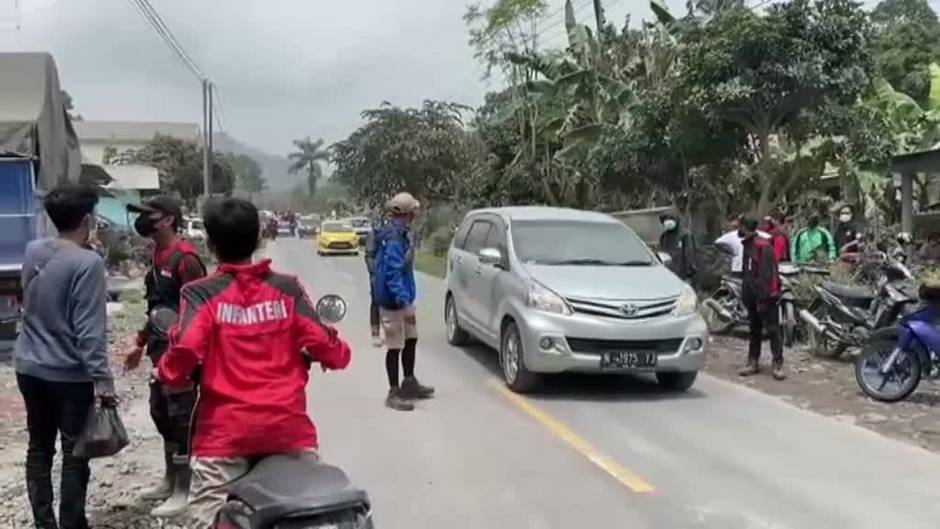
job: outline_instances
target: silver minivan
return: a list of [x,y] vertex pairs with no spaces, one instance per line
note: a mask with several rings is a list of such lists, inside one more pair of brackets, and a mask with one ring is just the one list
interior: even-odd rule
[[693,289],[674,275],[632,230],[612,217],[598,212],[546,207],[510,207],[476,210],[468,213],[456,233],[447,257],[445,320],[448,341],[454,345],[465,345],[474,337],[497,350],[506,384],[515,391],[524,392],[537,387],[541,373],[584,372],[653,372],[662,387],[680,392],[691,387],[704,363],[705,323],[696,311],[697,299]]

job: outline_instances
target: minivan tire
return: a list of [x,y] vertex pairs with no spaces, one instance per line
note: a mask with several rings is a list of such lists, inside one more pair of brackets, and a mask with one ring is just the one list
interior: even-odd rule
[[690,372],[656,372],[656,379],[660,387],[668,391],[683,392],[691,388],[697,377],[698,371]]
[[457,310],[453,295],[448,294],[445,303],[445,321],[446,335],[448,343],[455,346],[464,346],[469,344],[471,340],[470,334],[460,326]]
[[[510,321],[503,326],[502,336],[500,343],[500,363],[506,385],[513,391],[517,393],[525,393],[533,391],[539,384],[541,380],[540,375],[529,371],[525,364],[525,355],[520,333],[515,322]],[[515,370],[510,370],[506,363],[511,361],[515,355]]]

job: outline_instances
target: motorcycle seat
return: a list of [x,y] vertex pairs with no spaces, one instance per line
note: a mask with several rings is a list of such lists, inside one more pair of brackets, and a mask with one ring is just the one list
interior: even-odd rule
[[264,458],[245,476],[232,485],[228,495],[247,504],[254,511],[251,517],[252,527],[268,527],[285,518],[318,514],[359,507],[369,510],[369,501],[366,492],[355,488],[341,469],[314,460],[281,455]]
[[862,287],[846,285],[830,282],[822,282],[822,288],[839,297],[848,299],[865,300],[871,300],[876,297],[876,293],[867,287]]

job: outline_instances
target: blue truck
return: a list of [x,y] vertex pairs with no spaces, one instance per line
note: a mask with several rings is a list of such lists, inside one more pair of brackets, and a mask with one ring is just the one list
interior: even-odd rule
[[62,184],[79,182],[81,175],[81,158],[78,141],[67,113],[54,59],[49,53],[0,53],[0,341],[15,338],[21,297],[20,277],[26,243],[36,238],[52,235],[56,232],[40,206],[45,191]]

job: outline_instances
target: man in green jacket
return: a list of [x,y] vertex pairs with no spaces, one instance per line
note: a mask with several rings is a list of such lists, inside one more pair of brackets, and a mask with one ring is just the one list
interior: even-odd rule
[[819,258],[828,262],[834,261],[838,255],[833,238],[829,231],[819,225],[819,218],[816,214],[809,218],[808,226],[799,232],[792,242],[791,255],[795,263],[806,263],[815,261]]

